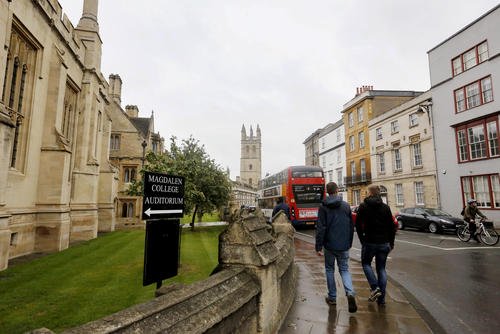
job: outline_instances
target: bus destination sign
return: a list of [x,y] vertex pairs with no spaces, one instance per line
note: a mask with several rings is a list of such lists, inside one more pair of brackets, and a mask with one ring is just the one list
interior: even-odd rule
[[144,172],[144,187],[143,200],[142,219],[147,220],[169,218],[179,218],[183,216],[184,208],[184,192],[185,178],[181,176],[177,176],[150,172]]

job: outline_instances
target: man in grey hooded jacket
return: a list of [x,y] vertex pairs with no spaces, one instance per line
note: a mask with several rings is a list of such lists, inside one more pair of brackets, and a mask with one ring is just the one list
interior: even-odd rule
[[328,196],[322,203],[319,209],[318,216],[318,222],[316,232],[316,243],[315,248],[318,256],[322,256],[324,248],[325,270],[328,290],[328,294],[325,299],[328,304],[332,305],[336,305],[336,289],[334,275],[334,266],[336,260],[338,268],[348,300],[348,306],[349,312],[353,313],[357,311],[357,307],[354,295],[355,293],[352,282],[352,278],[348,268],[349,254],[349,250],[352,246],[354,229],[351,210],[349,204],[343,200],[338,194],[338,187],[336,183],[331,182],[326,185]]

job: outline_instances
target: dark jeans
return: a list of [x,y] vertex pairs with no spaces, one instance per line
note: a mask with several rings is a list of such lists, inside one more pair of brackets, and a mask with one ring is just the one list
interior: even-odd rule
[[474,238],[476,238],[475,234],[476,232],[476,228],[477,230],[475,222],[472,219],[472,222],[469,222],[469,227],[470,235]]
[[[389,243],[379,244],[374,244],[366,243],[362,245],[361,259],[363,270],[370,286],[371,290],[373,290],[379,287],[383,294],[377,300],[378,303],[385,303],[385,295],[387,282],[386,265],[387,257],[391,249]],[[371,265],[373,258],[375,258],[375,262],[377,275],[375,275]]]

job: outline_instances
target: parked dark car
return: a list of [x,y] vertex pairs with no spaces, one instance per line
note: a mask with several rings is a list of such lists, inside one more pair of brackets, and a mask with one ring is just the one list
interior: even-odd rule
[[409,227],[428,231],[432,233],[442,233],[445,231],[455,231],[458,225],[465,224],[464,220],[453,216],[442,210],[434,208],[418,207],[414,207],[410,208],[401,209],[396,215],[396,219],[398,220],[400,230]]

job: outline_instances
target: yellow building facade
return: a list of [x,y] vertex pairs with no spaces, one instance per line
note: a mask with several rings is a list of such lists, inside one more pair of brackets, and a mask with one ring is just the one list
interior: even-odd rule
[[366,195],[366,190],[372,179],[371,174],[370,142],[369,131],[369,121],[374,118],[407,101],[422,93],[421,92],[405,91],[373,90],[373,86],[364,86],[357,89],[355,97],[343,106],[342,114],[345,130],[346,168],[346,175],[345,184],[347,188],[347,201],[353,206],[359,205]]

